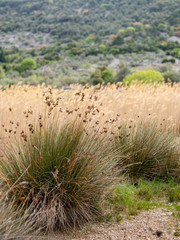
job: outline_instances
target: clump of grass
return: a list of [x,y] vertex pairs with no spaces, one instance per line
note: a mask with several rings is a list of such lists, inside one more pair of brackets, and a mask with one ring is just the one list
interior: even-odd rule
[[111,153],[104,140],[95,135],[89,134],[85,131],[81,123],[74,122],[68,123],[62,126],[58,126],[54,123],[35,128],[33,133],[29,137],[23,138],[23,142],[19,142],[7,150],[6,155],[0,163],[0,176],[6,192],[6,197],[9,201],[13,201],[15,205],[20,207],[22,212],[32,209],[28,212],[33,214],[36,227],[40,226],[49,231],[52,230],[61,229],[74,226],[78,226],[92,219],[100,213],[100,209],[98,202],[102,194],[114,180],[115,173],[114,168],[116,164],[116,155]]
[[167,193],[168,197],[168,201],[171,202],[180,202],[180,186],[175,185],[173,186],[169,189]]
[[137,195],[142,199],[150,201],[156,199],[161,199],[161,201],[163,200],[169,203],[174,202],[179,202],[180,200],[180,190],[179,181],[178,183],[177,179],[165,179],[167,180],[155,178],[154,180],[150,181],[143,179],[138,180],[137,189]]
[[180,159],[179,144],[178,140],[173,134],[170,130],[167,130],[163,127],[159,127],[157,123],[154,122],[144,123],[141,122],[131,126],[124,125],[121,129],[118,136],[115,140],[115,144],[116,148],[120,149],[124,156],[123,160],[120,161],[120,166],[127,166],[126,171],[131,178],[136,179],[142,177],[152,178],[157,177],[166,177],[171,175],[175,176],[178,175]]
[[39,231],[38,230],[34,231],[34,229],[32,227],[33,223],[30,216],[26,214],[19,216],[18,211],[17,211],[14,209],[12,204],[7,204],[2,200],[4,199],[0,199],[0,239],[3,240],[28,240],[33,239],[33,238],[35,235],[35,233],[37,237]]

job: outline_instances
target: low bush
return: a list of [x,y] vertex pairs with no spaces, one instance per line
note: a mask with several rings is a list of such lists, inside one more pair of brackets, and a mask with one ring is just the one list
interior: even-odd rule
[[19,67],[20,72],[22,72],[28,70],[35,69],[36,67],[36,61],[35,60],[31,58],[27,58],[27,59],[22,60]]
[[151,69],[147,70],[144,70],[138,71],[130,75],[128,75],[123,79],[123,83],[128,85],[133,83],[133,81],[136,81],[142,83],[162,83],[164,79],[163,78],[162,74],[159,72],[155,70]]
[[34,213],[34,220],[36,227],[40,226],[47,230],[51,230],[62,229],[67,227],[78,226],[92,219],[100,213],[98,202],[102,194],[114,180],[115,171],[113,171],[115,165],[117,165],[115,158],[115,154],[110,154],[108,147],[103,144],[107,143],[96,135],[92,135],[85,132],[82,124],[74,123],[58,127],[54,123],[47,126],[36,127],[33,134],[28,137],[23,133],[23,142],[19,142],[14,146],[8,149],[3,159],[0,163],[0,171],[2,182],[4,186],[7,197],[9,201],[14,203],[17,207],[20,206],[23,212],[30,208],[29,214]]
[[166,83],[168,83],[170,80],[172,83],[176,83],[180,82],[180,71],[178,72],[171,70],[173,71],[168,71],[163,73],[163,76]]
[[92,85],[102,84],[104,82],[105,84],[109,83],[113,83],[113,73],[112,69],[104,67],[100,67],[98,68],[97,68],[95,72],[90,76],[90,83],[94,84]]
[[129,65],[128,67],[127,63],[121,62],[119,65],[118,70],[113,80],[115,81],[113,82],[122,82],[122,81],[125,77],[126,75],[130,74],[131,71]]

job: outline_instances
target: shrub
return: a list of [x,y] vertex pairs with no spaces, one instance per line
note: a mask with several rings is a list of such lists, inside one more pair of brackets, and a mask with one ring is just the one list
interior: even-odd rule
[[177,58],[180,58],[180,48],[175,48],[169,53],[173,54],[171,55]]
[[124,159],[119,162],[120,166],[124,165],[126,172],[129,176],[133,178],[146,177],[150,178],[159,177],[164,177],[172,174],[173,175],[175,174],[173,170],[175,169],[179,169],[180,155],[178,147],[179,143],[171,132],[167,130],[162,127],[161,128],[154,123],[148,123],[144,124],[142,123],[138,123],[137,126],[128,126],[124,125],[119,133],[119,137],[115,140],[115,144],[116,148],[121,149],[122,155],[124,155]]
[[93,85],[102,84],[104,82],[106,84],[110,82],[111,84],[113,81],[113,73],[112,69],[104,67],[100,67],[98,68],[97,68],[95,72],[90,76],[90,81]]
[[179,186],[175,186],[169,189],[168,190],[168,194],[167,192],[169,202],[179,202],[180,200],[180,186],[178,185]]
[[160,23],[157,28],[159,32],[160,31],[163,32],[167,32],[170,27],[171,26],[169,26],[165,24]]
[[97,68],[95,72],[91,75],[90,80],[90,82],[94,85],[99,84],[100,82],[100,84],[104,82],[106,84],[110,82],[111,84],[113,81],[113,73],[112,69],[104,67],[101,67]]
[[169,82],[170,79],[172,83],[176,82],[180,82],[180,72],[178,72],[171,70],[173,71],[168,71],[163,73],[163,76],[166,83]]
[[60,58],[58,53],[53,51],[48,53],[44,56],[44,58],[45,60],[50,61],[58,61]]
[[156,70],[162,73],[162,74],[168,71],[172,71],[173,69],[172,64],[168,62],[169,63],[160,64],[162,65],[157,66],[157,69]]
[[6,54],[4,49],[1,47],[0,48],[0,62],[7,62]]
[[113,39],[112,44],[113,45],[122,45],[124,43],[124,39],[123,36],[119,35]]
[[0,76],[4,76],[5,73],[3,68],[4,67],[0,66]]
[[101,74],[103,79],[105,83],[111,82],[112,84],[113,78],[113,71],[109,68],[105,68],[107,69],[103,70]]
[[162,60],[162,63],[168,63],[168,62],[172,63],[172,64],[176,62],[177,61],[173,58],[169,59],[167,59],[166,58]]
[[24,135],[25,144],[20,142],[16,146],[9,149],[5,157],[0,163],[3,182],[9,201],[13,201],[17,206],[21,206],[23,213],[29,207],[35,216],[36,226],[40,226],[48,230],[60,229],[73,226],[79,226],[83,223],[88,221],[99,214],[99,210],[98,201],[106,188],[112,183],[114,174],[112,169],[115,164],[114,155],[110,158],[108,154],[107,146],[104,146],[103,141],[95,135],[87,135],[84,130],[82,124],[72,123],[59,127],[52,124],[40,128],[36,127],[33,134],[27,139]]
[[163,81],[163,77],[161,73],[155,70],[151,69],[147,70],[144,70],[136,72],[130,75],[128,75],[123,79],[123,83],[131,84],[132,82],[136,80],[141,83],[162,83]]
[[130,74],[130,69],[128,65],[126,63],[122,62],[119,64],[119,68],[116,75],[115,74],[114,81],[117,82],[122,82],[122,81],[125,77],[126,75]]
[[31,58],[29,58],[22,60],[22,62],[20,64],[20,71],[22,72],[28,70],[35,69],[36,67],[36,61],[35,60]]
[[165,83],[168,83],[169,81],[169,79],[172,83],[176,82],[180,82],[180,71],[177,71],[179,72],[173,70],[172,64],[168,63],[164,63],[166,64],[163,64],[157,67],[157,70],[161,72],[164,78]]
[[101,76],[101,71],[99,69],[95,69],[97,70],[90,76],[90,83],[94,84],[92,85],[102,84],[103,83],[102,74]]

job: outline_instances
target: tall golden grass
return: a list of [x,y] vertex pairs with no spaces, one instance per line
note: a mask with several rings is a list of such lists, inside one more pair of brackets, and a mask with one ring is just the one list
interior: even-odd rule
[[[79,86],[71,86],[70,89],[53,89],[43,86],[22,86],[19,84],[17,86],[0,90],[0,136],[1,150],[3,142],[9,141],[9,139],[13,134],[17,136],[28,124],[33,124],[38,121],[38,118],[45,118],[44,113],[48,111],[50,112],[49,119],[53,119],[56,114],[56,119],[61,122],[65,122],[67,118],[71,119],[77,116],[83,120],[90,127],[97,129],[97,128],[110,133],[124,122],[129,123],[140,121],[147,122],[145,121],[156,120],[161,124],[174,129],[178,133],[180,130],[180,85],[171,86],[166,84],[155,87],[151,85],[133,85],[128,88],[117,85],[110,85],[106,87],[101,86],[82,88]],[[52,98],[53,102],[50,101]]]

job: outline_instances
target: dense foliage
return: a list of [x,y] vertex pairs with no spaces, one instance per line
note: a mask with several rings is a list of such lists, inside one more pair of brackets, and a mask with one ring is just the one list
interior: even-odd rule
[[[68,41],[72,39],[76,40],[94,34],[97,42],[99,40],[97,36],[106,36],[117,33],[119,30],[120,36],[136,34],[136,29],[142,32],[144,28],[148,28],[150,33],[155,36],[159,35],[158,31],[168,33],[173,30],[170,26],[179,24],[180,20],[179,4],[179,0],[168,1],[144,0],[114,0],[110,1],[104,0],[89,0],[85,2],[82,0],[77,1],[41,0],[35,0],[31,1],[19,0],[15,2],[11,0],[2,0],[0,4],[0,20],[1,24],[0,29],[3,32],[29,31],[35,33],[48,33],[56,39],[63,39]],[[122,43],[121,37],[114,43]],[[91,38],[88,38],[87,42],[91,42]],[[146,26],[149,22],[152,26]],[[155,29],[156,31],[152,33]]]

